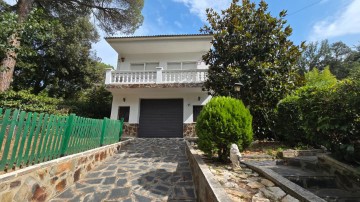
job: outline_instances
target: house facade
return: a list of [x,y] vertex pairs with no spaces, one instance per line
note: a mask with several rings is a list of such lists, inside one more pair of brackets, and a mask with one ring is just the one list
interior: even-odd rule
[[209,51],[211,46],[212,35],[206,35],[199,34],[195,35],[170,35],[148,36],[126,37],[110,37],[105,39],[118,54],[118,64],[116,70],[108,69],[106,73],[106,89],[112,93],[113,97],[111,115],[111,119],[117,119],[124,118],[124,135],[128,136],[145,137],[161,137],[165,138],[176,137],[190,137],[195,135],[195,124],[197,116],[202,108],[211,98],[207,92],[202,91],[203,82],[207,79],[207,72],[208,68],[202,60],[202,55]]

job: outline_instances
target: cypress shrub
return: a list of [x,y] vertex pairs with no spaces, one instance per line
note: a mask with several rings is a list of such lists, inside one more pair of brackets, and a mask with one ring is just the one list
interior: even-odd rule
[[238,145],[240,152],[251,143],[253,135],[252,126],[252,117],[249,110],[244,106],[243,101],[228,97],[214,97],[203,109],[199,115],[196,126],[196,132],[198,136],[198,146],[207,156],[211,157],[215,154],[217,154],[219,161],[227,161],[230,153],[230,147],[233,143]]

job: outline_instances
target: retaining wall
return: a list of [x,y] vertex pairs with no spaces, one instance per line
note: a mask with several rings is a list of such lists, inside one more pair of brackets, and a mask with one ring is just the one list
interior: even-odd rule
[[188,141],[186,141],[186,154],[189,161],[190,167],[192,171],[192,175],[196,191],[197,199],[199,201],[210,202],[231,201],[227,194],[221,185],[216,180],[211,172],[208,167],[201,158],[201,156],[197,154],[195,150],[193,149]]
[[92,169],[97,166],[103,161],[116,153],[125,145],[132,141],[131,139],[125,141],[90,150],[85,152],[71,155],[35,165],[6,174],[0,175],[0,202],[8,202],[15,201],[13,202],[36,201],[46,201],[63,191],[67,187],[72,185],[77,181],[82,178]]

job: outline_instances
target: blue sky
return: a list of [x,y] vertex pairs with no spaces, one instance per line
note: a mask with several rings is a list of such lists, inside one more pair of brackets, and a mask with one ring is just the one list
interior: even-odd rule
[[[293,29],[293,33],[291,37],[295,44],[299,44],[303,41],[314,41],[327,39],[331,42],[342,41],[350,46],[360,45],[360,0],[267,0],[269,7],[269,11],[276,17],[281,10],[287,10],[289,15],[285,18]],[[211,7],[218,11],[225,9],[230,5],[231,0],[145,0],[144,8],[142,12],[144,17],[143,25],[133,35],[181,34],[199,33],[199,29],[206,23],[205,9]],[[103,62],[111,65],[116,66],[117,54],[103,39],[98,43],[93,45],[93,49],[97,52],[97,56],[101,58]]]
[[[291,38],[297,45],[302,41],[314,41],[327,39],[331,42],[342,41],[350,46],[360,45],[360,0],[265,0],[269,5],[269,11],[276,17],[281,10],[287,10],[289,15],[285,18],[293,29],[293,34]],[[206,22],[205,8],[211,8],[220,11],[229,7],[231,0],[144,0],[145,4],[142,12],[144,17],[143,25],[133,35],[183,34],[199,33],[199,30]],[[103,39],[106,35],[100,31],[102,37],[100,41],[93,45],[93,49],[104,63],[116,66],[117,58],[117,54],[105,40]],[[5,0],[8,2],[13,2],[16,0]],[[120,32],[114,36],[121,36]],[[260,0],[254,0],[256,3]]]

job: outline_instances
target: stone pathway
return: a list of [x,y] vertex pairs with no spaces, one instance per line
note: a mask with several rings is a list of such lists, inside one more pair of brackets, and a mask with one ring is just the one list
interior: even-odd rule
[[103,201],[143,201],[196,201],[195,191],[190,168],[185,152],[185,143],[183,139],[142,139],[138,138],[131,143],[125,146],[120,153],[115,155],[107,160],[100,166],[89,173],[81,180],[74,185],[70,187],[51,201],[56,202],[74,201],[75,202],[81,201],[88,202],[92,201],[96,202]]

